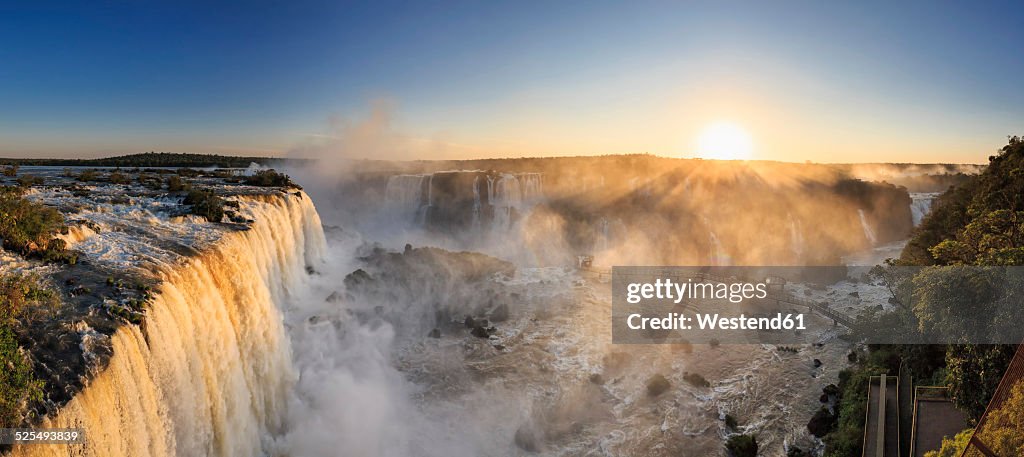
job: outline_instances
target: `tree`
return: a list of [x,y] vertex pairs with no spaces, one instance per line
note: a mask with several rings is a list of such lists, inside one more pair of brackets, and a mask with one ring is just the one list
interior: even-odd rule
[[[959,457],[967,445],[974,430],[975,429],[966,429],[956,434],[953,438],[947,437],[943,437],[942,443],[940,449],[926,452],[924,457]],[[1000,454],[1003,455],[1010,455],[1008,454]]]

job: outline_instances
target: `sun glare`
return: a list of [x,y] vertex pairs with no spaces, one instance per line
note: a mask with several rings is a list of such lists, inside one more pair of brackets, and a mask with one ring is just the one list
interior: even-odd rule
[[710,125],[703,130],[698,140],[698,154],[701,158],[724,160],[748,160],[752,158],[753,147],[750,135],[743,128],[731,123],[721,122]]

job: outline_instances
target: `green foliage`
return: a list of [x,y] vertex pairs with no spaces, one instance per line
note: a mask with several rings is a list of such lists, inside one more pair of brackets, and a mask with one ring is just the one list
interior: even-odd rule
[[0,275],[0,368],[0,427],[14,427],[21,424],[23,414],[28,402],[41,400],[43,383],[34,379],[31,362],[16,342],[15,329],[24,326],[26,322],[31,321],[35,312],[51,310],[57,303],[57,296],[50,290],[45,288],[34,275]]
[[0,324],[10,326],[23,319],[27,313],[33,309],[44,308],[51,308],[57,304],[57,298],[55,294],[41,284],[38,277],[33,275],[22,275],[14,274],[0,276]]
[[951,398],[956,406],[967,413],[976,421],[984,412],[1014,353],[1014,347],[1005,345],[960,345],[947,348],[946,361]]
[[77,179],[81,182],[91,182],[99,180],[99,174],[96,170],[88,169],[89,170],[84,170],[78,174]]
[[738,435],[734,435],[727,440],[726,445],[727,450],[735,457],[757,457],[758,445],[755,436],[751,435],[740,434]]
[[1024,258],[1018,250],[1024,246],[1022,223],[1024,219],[1024,172],[1024,139],[1015,136],[1009,138],[1008,144],[1001,149],[998,155],[991,157],[989,165],[983,173],[942,195],[934,205],[931,213],[922,223],[901,255],[901,260],[908,264],[920,265],[953,264],[1022,265]]
[[725,424],[729,429],[734,430],[738,427],[738,423],[735,417],[731,415],[727,414],[725,416]]
[[41,400],[43,383],[34,379],[31,363],[18,345],[9,324],[0,324],[0,364],[3,368],[0,372],[0,427],[7,428],[15,427],[22,424],[23,414],[28,402]]
[[130,184],[131,182],[130,177],[120,172],[115,171],[110,174],[108,178],[110,183],[115,184]]
[[67,254],[63,242],[54,241],[54,236],[65,230],[63,215],[54,208],[27,200],[22,198],[20,189],[2,188],[0,192],[0,237],[4,249],[17,252],[24,256],[40,257],[48,260],[72,263],[77,259],[77,255]]
[[252,176],[247,176],[243,178],[243,182],[248,185],[267,187],[298,187],[288,176],[271,169],[256,171]]
[[169,192],[179,192],[188,189],[189,185],[183,180],[181,176],[175,174],[168,177],[166,181],[167,187]]
[[[925,453],[923,457],[959,457],[967,445],[974,430],[972,429],[966,429],[956,434],[953,438],[948,437],[943,437],[942,443],[940,449],[936,450],[932,450]],[[1009,454],[1000,454],[1003,455],[1011,455]]]
[[25,175],[18,177],[16,181],[20,187],[30,187],[36,185],[42,185],[44,182],[44,178],[31,175]]
[[1008,398],[997,408],[990,412],[982,429],[978,433],[980,439],[987,444],[996,455],[1005,456],[1017,456],[1024,455],[1024,408],[1024,381],[1018,381],[1011,388]]
[[223,209],[224,205],[224,200],[213,192],[208,190],[202,190],[194,189],[189,191],[183,203],[187,205],[192,205],[192,213],[203,217],[211,222],[219,222],[223,217],[224,213]]

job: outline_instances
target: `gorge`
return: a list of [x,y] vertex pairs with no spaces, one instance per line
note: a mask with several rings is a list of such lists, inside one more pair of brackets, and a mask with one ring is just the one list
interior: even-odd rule
[[[808,345],[793,353],[767,344],[754,348],[665,346],[619,349],[608,340],[608,286],[571,268],[577,255],[592,254],[602,264],[754,264],[776,258],[788,264],[829,264],[847,255],[904,239],[928,205],[901,187],[799,169],[766,171],[703,163],[698,168],[619,178],[552,166],[520,171],[510,162],[504,171],[420,170],[349,174],[329,181],[306,170],[288,170],[306,189],[246,185],[239,172],[201,171],[190,183],[222,197],[230,214],[211,222],[186,211],[179,194],[135,183],[147,172],[129,173],[134,182],[73,184],[56,170],[30,170],[50,181],[29,191],[26,198],[60,208],[71,227],[63,239],[84,258],[75,268],[11,262],[3,268],[38,271],[70,294],[69,276],[101,284],[66,300],[80,311],[57,320],[72,340],[71,349],[56,351],[42,345],[30,349],[35,360],[78,358],[78,372],[57,374],[38,368],[49,390],[36,418],[44,426],[85,428],[88,442],[78,447],[24,445],[13,449],[13,455],[424,455],[512,455],[528,451],[548,455],[625,454],[674,455],[684,451],[723,452],[722,438],[738,430],[756,432],[768,455],[781,455],[791,446],[816,447],[804,426],[822,386],[836,377],[849,347],[831,334],[808,335]],[[102,282],[107,274],[150,285],[153,294],[139,312]],[[647,382],[657,374],[672,385],[664,394],[644,395]],[[686,381],[696,372],[711,381],[707,385]],[[738,425],[726,425],[725,416],[742,418]]]

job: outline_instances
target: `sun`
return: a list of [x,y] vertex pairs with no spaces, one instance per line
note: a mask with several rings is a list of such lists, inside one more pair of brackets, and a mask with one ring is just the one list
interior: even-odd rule
[[732,123],[726,122],[718,122],[708,126],[703,130],[698,139],[698,156],[702,158],[724,160],[748,160],[752,158],[753,146],[750,135],[742,128]]

